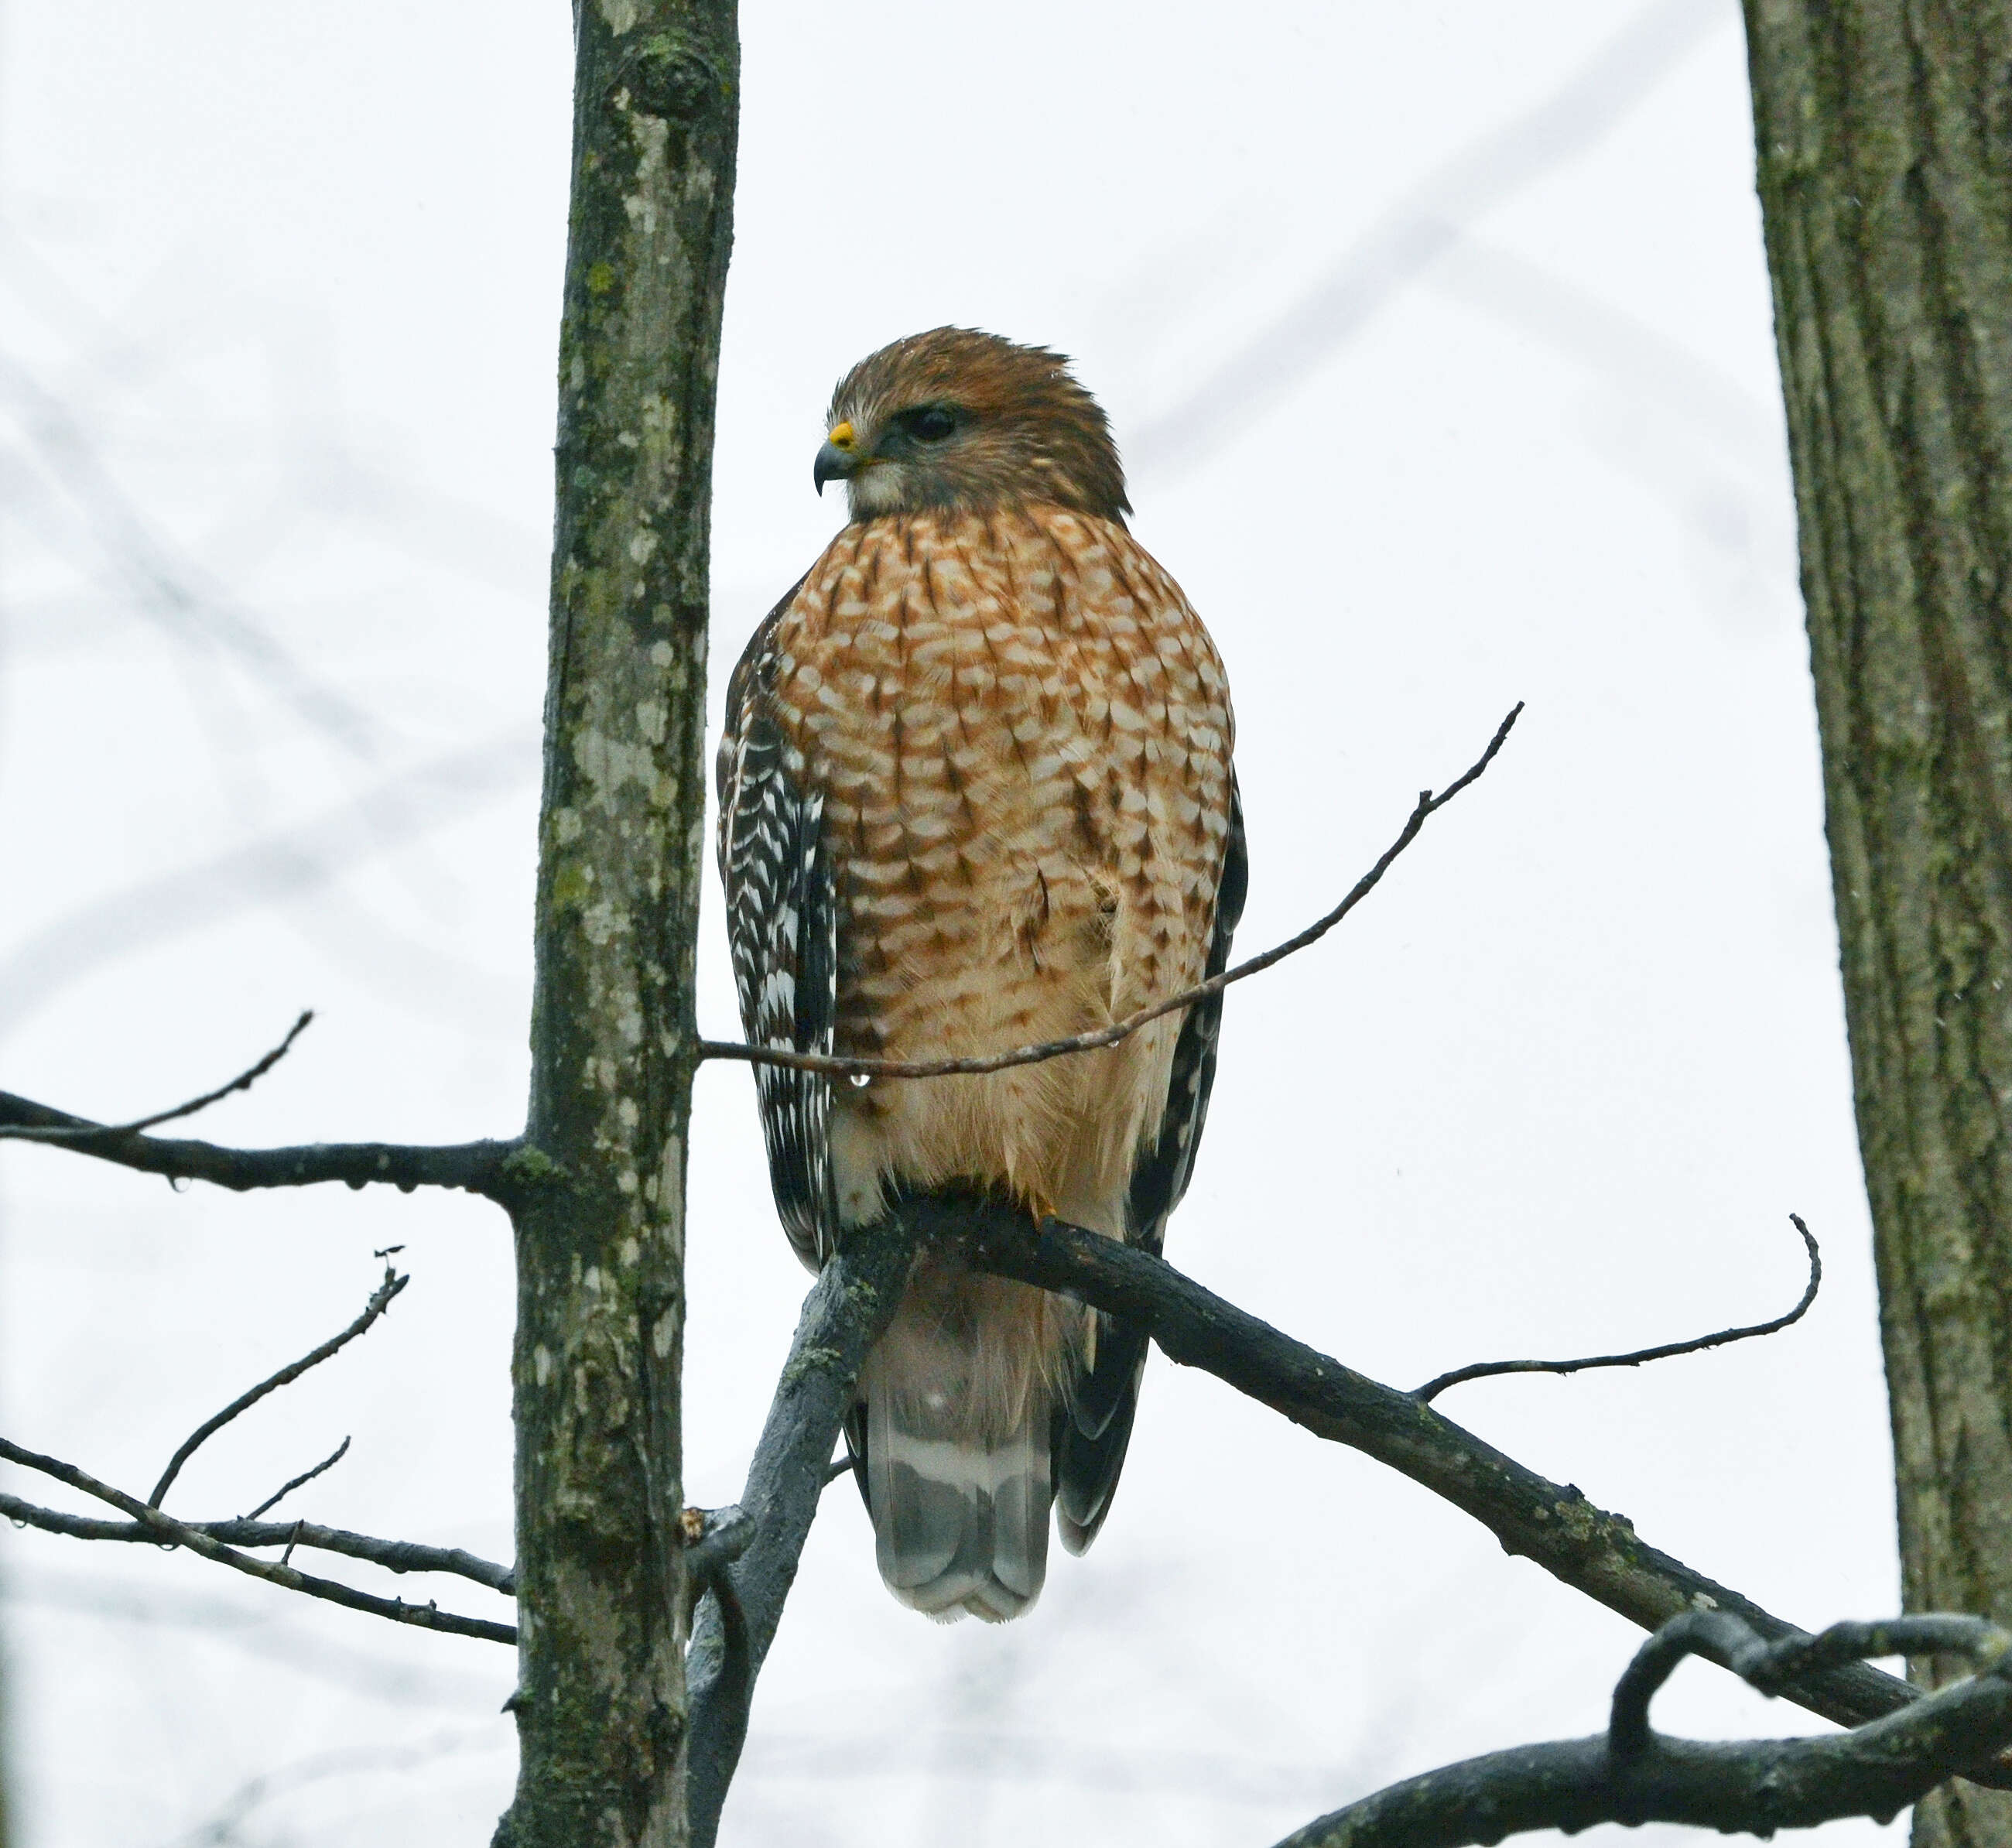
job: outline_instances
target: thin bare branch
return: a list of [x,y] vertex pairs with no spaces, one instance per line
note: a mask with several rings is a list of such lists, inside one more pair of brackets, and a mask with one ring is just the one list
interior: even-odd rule
[[223,1086],[180,1104],[122,1125],[104,1126],[36,1126],[0,1122],[0,1139],[72,1143],[92,1136],[113,1138],[133,1136],[159,1125],[193,1115],[236,1093],[248,1090],[283,1059],[314,1018],[313,1011],[304,1009],[282,1040],[247,1069]]
[[1193,1005],[1268,969],[1318,940],[1340,922],[1378,885],[1392,864],[1415,840],[1428,819],[1482,776],[1496,758],[1524,708],[1520,701],[1504,719],[1480,758],[1439,794],[1423,790],[1398,837],[1336,907],[1286,941],[1187,990],[1150,1004],[1105,1027],[992,1055],[916,1061],[839,1057],[733,1042],[701,1040],[698,1058],[774,1065],[831,1076],[914,1079],[986,1074],[1081,1052],[1116,1046],[1154,1019]]
[[[307,1575],[287,1564],[261,1561],[128,1494],[111,1487],[67,1462],[30,1451],[0,1438],[0,1459],[40,1472],[120,1510],[148,1532],[155,1542],[179,1545],[200,1556],[275,1586],[399,1623],[512,1645],[518,1640],[515,1627],[441,1611],[433,1604],[416,1606],[373,1596],[341,1583]],[[0,1510],[12,1515],[23,1505],[9,1496]],[[293,1528],[280,1523],[282,1535],[291,1535]]]
[[[1357,1449],[1428,1489],[1487,1526],[1509,1554],[1529,1558],[1564,1582],[1649,1630],[1692,1610],[1730,1611],[1769,1640],[1803,1633],[1739,1594],[1643,1542],[1627,1518],[1596,1507],[1576,1486],[1552,1482],[1460,1427],[1411,1394],[1373,1381],[1262,1322],[1146,1252],[1052,1219],[1035,1229],[1023,1215],[997,1201],[977,1198],[904,1201],[900,1217],[916,1233],[954,1244],[975,1268],[1068,1295],[1148,1332],[1173,1361],[1202,1368],[1323,1438]],[[1798,1705],[1844,1725],[1855,1725],[1896,1711],[1918,1697],[1907,1683],[1856,1662],[1844,1667],[1813,1668],[1779,1690]],[[1969,1775],[2012,1788],[2012,1773],[1992,1768]]]
[[[515,1596],[514,1570],[456,1548],[440,1548],[410,1541],[391,1540],[302,1522],[266,1522],[243,1518],[183,1523],[192,1530],[228,1546],[246,1548],[302,1547],[364,1561],[395,1573],[441,1572],[466,1579],[507,1596]],[[111,1521],[52,1510],[0,1492],[0,1518],[56,1535],[83,1540],[160,1546],[163,1538],[156,1528],[136,1522]]]
[[[1384,1789],[1296,1832],[1278,1848],[1467,1848],[1541,1829],[1577,1832],[1601,1821],[1635,1826],[1654,1821],[1761,1836],[1857,1816],[1885,1822],[1939,1784],[2012,1744],[2012,1682],[2006,1673],[2012,1636],[1980,1618],[1929,1614],[1874,1624],[1837,1624],[1820,1634],[1768,1641],[1729,1612],[1688,1613],[1662,1626],[1643,1646],[1616,1685],[1608,1732],[1597,1737],[1520,1747],[1443,1768]],[[1815,1669],[1887,1654],[1966,1654],[1978,1673],[1841,1736],[1711,1743],[1661,1736],[1648,1725],[1647,1703],[1682,1657],[1695,1653],[1727,1664],[1764,1693]]]
[[1444,1373],[1415,1390],[1414,1397],[1428,1403],[1449,1387],[1475,1379],[1508,1374],[1539,1372],[1562,1375],[1599,1368],[1629,1367],[1700,1352],[1739,1341],[1772,1335],[1799,1322],[1814,1302],[1821,1286],[1822,1268],[1819,1245],[1799,1215],[1789,1215],[1804,1243],[1810,1267],[1806,1287],[1797,1304],[1787,1313],[1761,1324],[1728,1329],[1697,1338],[1625,1353],[1562,1361],[1516,1360],[1477,1363]]
[[[355,1190],[374,1183],[391,1184],[407,1193],[422,1186],[460,1190],[505,1203],[512,1194],[512,1159],[523,1147],[518,1139],[434,1146],[372,1143],[316,1144],[263,1149],[238,1149],[198,1140],[159,1138],[95,1122],[11,1093],[0,1092],[0,1140],[30,1140],[181,1183],[200,1179],[237,1192],[341,1182]],[[60,1129],[92,1133],[58,1138],[9,1136],[9,1131],[24,1129]]]
[[270,1393],[286,1386],[333,1356],[373,1326],[409,1282],[409,1275],[398,1274],[387,1261],[383,1280],[359,1315],[344,1330],[245,1392],[194,1431],[173,1455],[148,1499],[148,1505],[158,1507],[185,1463],[210,1436]]
[[248,1522],[255,1522],[298,1489],[326,1473],[342,1459],[351,1446],[351,1438],[346,1435],[335,1450],[321,1462],[285,1483],[279,1490],[242,1518]]

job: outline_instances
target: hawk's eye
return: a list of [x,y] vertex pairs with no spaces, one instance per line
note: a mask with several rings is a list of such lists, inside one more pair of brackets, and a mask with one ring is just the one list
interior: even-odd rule
[[911,434],[920,441],[929,443],[940,441],[954,433],[958,423],[955,413],[944,406],[927,406],[908,412],[901,419]]

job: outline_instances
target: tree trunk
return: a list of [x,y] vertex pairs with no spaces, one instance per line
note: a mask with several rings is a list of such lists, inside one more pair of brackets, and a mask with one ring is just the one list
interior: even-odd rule
[[[2012,1083],[2012,9],[2007,0],[1746,0],[1759,173],[1794,477],[1859,1131],[1874,1222],[1893,1434],[1905,1606],[2012,1616],[2012,1161],[2005,1119]],[[1960,1784],[1921,1807],[1917,1843],[2012,1844],[2012,1799]]]
[[11,1848],[16,1839],[9,1799],[12,1766],[7,1679],[4,1654],[0,1654],[0,1848]]
[[578,6],[572,202],[560,351],[557,489],[527,1149],[512,1160],[519,1314],[513,1361],[519,1644],[520,1779],[498,1838],[513,1848],[662,1848],[687,1840],[683,1750],[687,1720],[680,1433],[685,1136],[695,1044],[693,973],[705,829],[704,705],[711,469],[720,320],[730,244],[739,90],[734,0],[585,0]]

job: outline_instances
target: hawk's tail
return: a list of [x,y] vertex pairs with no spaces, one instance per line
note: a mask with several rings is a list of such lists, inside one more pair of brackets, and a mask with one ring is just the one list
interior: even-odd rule
[[1068,1403],[1054,1419],[1055,1512],[1062,1543],[1071,1554],[1083,1554],[1094,1539],[1108,1511],[1129,1447],[1147,1354],[1147,1338],[1143,1332],[1111,1322],[1101,1315],[1096,1318],[1094,1343],[1090,1363],[1079,1375]]
[[968,1612],[990,1622],[1017,1617],[1036,1601],[1044,1579],[1051,1493],[1049,1394],[1038,1382],[1030,1388],[1018,1426],[1001,1436],[974,1436],[964,1393],[916,1380],[908,1368],[871,1365],[863,1381],[866,1499],[876,1531],[877,1564],[886,1584],[901,1603],[947,1621]]

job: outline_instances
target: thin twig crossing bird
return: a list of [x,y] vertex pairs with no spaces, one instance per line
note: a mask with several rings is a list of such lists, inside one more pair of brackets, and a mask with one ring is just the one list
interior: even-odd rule
[[[1175,583],[1130,535],[1123,473],[1102,411],[1055,354],[975,331],[944,327],[900,341],[859,362],[837,388],[814,480],[845,483],[851,520],[756,631],[731,678],[719,765],[720,852],[737,990],[749,1041],[771,1047],[901,1060],[991,1053],[1104,1025],[1225,968],[1247,881],[1226,679],[1214,644]],[[928,1256],[865,1368],[848,1432],[886,1582],[899,1600],[935,1616],[1006,1620],[1031,1605],[1043,1582],[1051,1503],[1065,1546],[1081,1552],[1106,1517],[1131,1434],[1145,1340],[1076,1304]],[[1220,997],[1150,1024],[1119,1046],[980,1076],[847,1082],[770,1065],[754,1068],[775,1198],[791,1244],[812,1267],[901,1194],[991,1193],[1155,1251],[1187,1184],[1208,1104],[1220,1018]]]

